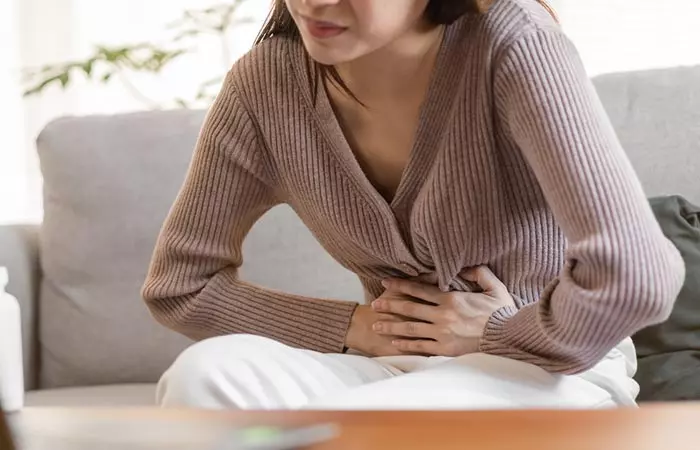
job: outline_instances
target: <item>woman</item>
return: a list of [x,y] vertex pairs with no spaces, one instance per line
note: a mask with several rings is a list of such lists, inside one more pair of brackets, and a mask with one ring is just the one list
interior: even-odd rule
[[[163,228],[143,294],[153,314],[162,323],[200,342],[184,352],[161,380],[158,395],[160,404],[223,408],[376,407],[380,408],[593,407],[634,404],[634,351],[627,336],[668,316],[685,274],[682,259],[660,231],[634,173],[587,78],[576,51],[544,3],[536,0],[278,0],[254,49],[233,66],[203,128],[187,180]],[[289,203],[332,256],[360,277],[371,304],[362,306],[326,299],[305,298],[259,287],[238,279],[242,239],[260,216],[279,203]]]

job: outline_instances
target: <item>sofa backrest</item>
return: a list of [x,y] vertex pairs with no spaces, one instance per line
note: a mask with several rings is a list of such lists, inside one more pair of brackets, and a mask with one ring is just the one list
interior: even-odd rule
[[[61,119],[48,125],[37,141],[45,185],[45,215],[40,241],[43,275],[40,298],[41,388],[155,381],[189,341],[157,324],[150,316],[139,294],[158,232],[184,177],[203,118],[203,112],[186,110]],[[649,195],[680,193],[700,203],[700,69],[681,69],[603,76],[594,81],[604,103]],[[273,209],[254,228],[244,244],[245,263],[241,275],[249,281],[298,294],[361,301],[362,293],[357,278],[331,260],[288,206]]]
[[680,194],[696,204],[700,204],[700,66],[603,75],[594,79],[594,83],[613,125],[649,196]]

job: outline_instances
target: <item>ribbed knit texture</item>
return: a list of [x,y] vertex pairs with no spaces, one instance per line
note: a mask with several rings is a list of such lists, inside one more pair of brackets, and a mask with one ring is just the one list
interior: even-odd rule
[[276,37],[258,46],[234,65],[204,125],[188,177],[163,229],[143,294],[154,316],[163,323],[195,339],[231,333],[257,333],[291,345],[326,352],[341,352],[355,304],[302,297],[250,285],[236,276],[242,261],[241,242],[255,221],[273,205],[290,204],[333,257],[360,277],[371,299],[381,294],[384,277],[434,274],[441,289],[470,289],[458,275],[463,268],[487,264],[516,297],[517,308],[505,308],[492,316],[481,339],[481,351],[529,362],[554,372],[575,373],[592,366],[616,344],[644,326],[663,320],[669,313],[684,278],[684,266],[676,249],[665,239],[647,203],[644,194],[587,77],[574,47],[545,10],[534,0],[498,0],[487,15],[466,17],[447,28],[423,110],[414,146],[395,198],[388,204],[363,174],[342,132],[325,91],[308,70],[311,65],[300,41]]

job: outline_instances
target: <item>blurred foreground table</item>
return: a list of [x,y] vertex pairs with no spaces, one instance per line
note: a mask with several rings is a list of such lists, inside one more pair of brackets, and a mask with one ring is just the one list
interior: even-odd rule
[[311,448],[321,450],[423,449],[532,450],[697,450],[700,446],[700,404],[668,404],[640,408],[602,411],[407,412],[221,412],[151,409],[58,409],[30,408],[11,417],[13,427],[20,437],[21,448],[26,450],[139,449],[227,449],[226,440],[232,429],[244,426],[297,426],[335,423],[339,435],[333,440]]

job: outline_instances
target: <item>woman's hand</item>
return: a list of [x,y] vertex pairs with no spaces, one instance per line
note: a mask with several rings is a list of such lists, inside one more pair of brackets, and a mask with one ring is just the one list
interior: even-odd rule
[[[356,309],[346,336],[345,343],[346,347],[356,350],[370,356],[392,356],[406,354],[392,343],[398,337],[384,334],[378,334],[373,329],[373,325],[378,322],[385,323],[398,323],[403,321],[412,319],[403,318],[394,314],[375,311],[372,307],[360,305]],[[400,293],[387,290],[376,300],[391,302],[412,301],[411,297]]]
[[[477,283],[482,289],[484,293],[443,292],[435,286],[409,280],[391,279],[384,282],[387,292],[395,294],[386,298],[382,296],[372,303],[372,308],[379,313],[393,314],[409,318],[414,320],[396,322],[388,321],[380,321],[375,323],[373,328],[376,333],[387,336],[398,336],[392,339],[392,343],[400,352],[445,356],[460,356],[465,354],[478,352],[479,342],[488,320],[495,311],[508,306],[515,306],[514,299],[503,284],[486,266],[465,270],[460,274],[464,279]],[[410,297],[425,301],[431,304],[424,304],[412,301]],[[409,296],[400,300],[396,295]]]

